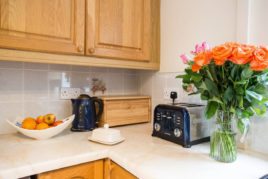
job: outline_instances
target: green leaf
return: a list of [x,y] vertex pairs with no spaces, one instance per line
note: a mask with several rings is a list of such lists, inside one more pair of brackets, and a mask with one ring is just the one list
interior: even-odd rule
[[204,100],[208,100],[209,98],[209,92],[207,91],[205,91],[201,93],[201,99]]
[[229,86],[224,93],[224,100],[227,102],[231,101],[233,97],[234,92],[231,86]]
[[222,100],[217,97],[214,96],[213,98],[208,101],[213,101],[218,103],[219,104],[223,104]]
[[265,86],[262,84],[258,84],[251,90],[259,94],[267,94],[267,90]]
[[185,71],[187,74],[191,74],[194,73],[191,68],[186,68]]
[[231,71],[231,75],[232,79],[235,79],[236,75],[238,70],[237,71],[238,67],[239,66],[234,65]]
[[208,67],[211,75],[213,79],[213,80],[218,81],[217,77],[217,73],[215,67],[215,65],[213,64],[209,64]]
[[260,105],[262,106],[256,106],[251,108],[254,112],[255,114],[259,116],[265,114],[266,112],[266,106],[264,105]]
[[243,96],[245,92],[245,88],[244,90],[243,86],[237,86],[234,88],[237,95],[242,95]]
[[236,114],[239,120],[240,117],[241,118],[249,118],[254,115],[254,111],[253,113],[252,109],[249,108],[245,110],[240,109],[236,109]]
[[205,83],[203,81],[200,86],[197,88],[204,90],[202,91],[208,90]]
[[182,78],[187,74],[182,74],[184,75],[178,75],[174,78]]
[[230,108],[230,112],[233,113],[237,112],[236,111],[234,107],[232,105]]
[[238,81],[234,82],[234,85],[244,85],[248,83],[248,81],[246,80],[240,80],[242,81]]
[[259,101],[261,101],[263,98],[263,96],[253,91],[247,90],[246,91],[246,95],[247,95]]
[[187,93],[187,89],[189,85],[190,84],[182,84],[182,86],[185,92],[186,91]]
[[248,79],[252,76],[253,72],[249,67],[245,68],[244,68],[241,74],[241,78],[245,80],[246,79]]
[[205,81],[204,81],[207,88],[209,92],[210,93],[216,96],[219,94],[218,89],[215,83],[209,79],[207,78],[206,77]]
[[219,106],[217,102],[213,101],[209,101],[206,107],[205,114],[206,118],[208,119],[212,118],[215,114],[218,108],[218,106]]
[[184,75],[183,79],[183,83],[189,83],[187,84],[191,83],[191,76],[187,74],[188,75]]
[[268,81],[268,76],[267,78],[268,74],[267,72],[265,73],[264,73],[260,75],[257,76],[257,79],[259,83],[264,83]]
[[244,101],[243,96],[238,95],[237,94],[236,99],[238,103],[238,107],[242,109],[244,108],[243,103],[244,105]]
[[191,77],[191,79],[195,82],[200,82],[202,80],[202,76],[201,75],[197,73],[193,73]]

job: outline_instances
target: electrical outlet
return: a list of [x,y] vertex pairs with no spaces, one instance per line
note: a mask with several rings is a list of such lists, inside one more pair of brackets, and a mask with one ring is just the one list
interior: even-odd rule
[[177,92],[177,93],[179,97],[178,89],[176,88],[164,88],[164,92],[163,97],[165,99],[172,99],[170,97],[170,93],[173,91]]
[[61,88],[61,99],[70,99],[77,98],[80,94],[80,88]]

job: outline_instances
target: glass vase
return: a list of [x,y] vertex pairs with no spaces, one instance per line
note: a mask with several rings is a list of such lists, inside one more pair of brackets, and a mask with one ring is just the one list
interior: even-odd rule
[[236,140],[235,138],[236,134],[234,131],[235,127],[234,125],[235,123],[234,116],[231,112],[218,111],[216,117],[216,123],[215,128],[211,135],[210,146],[210,156],[214,159],[218,161],[230,163],[235,161],[237,157],[237,151]]

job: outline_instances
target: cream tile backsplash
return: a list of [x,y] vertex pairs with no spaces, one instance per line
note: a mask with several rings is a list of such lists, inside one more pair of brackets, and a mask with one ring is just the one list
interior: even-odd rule
[[[107,90],[104,95],[137,95],[135,94],[150,95],[152,98],[152,111],[157,104],[172,102],[163,98],[163,94],[164,88],[172,88],[179,92],[177,102],[186,102],[205,103],[197,96],[188,96],[181,87],[181,80],[174,78],[179,73],[166,73],[142,71],[119,69],[96,68],[66,65],[43,64],[16,62],[0,61],[0,134],[10,133],[15,131],[5,122],[6,118],[12,119],[18,116],[36,116],[40,114],[51,113],[55,113],[60,119],[71,114],[71,104],[70,100],[60,100],[60,91],[61,87],[69,87],[80,88],[82,93],[86,93],[92,96],[91,88],[92,78],[97,78],[105,82]],[[248,136],[247,142],[243,147],[268,154],[268,114],[266,116],[252,120],[251,130]],[[102,95],[102,92],[97,92],[96,95]]]
[[[189,96],[182,88],[182,80],[174,78],[179,74],[177,73],[165,73],[155,72],[157,73],[149,72],[139,72],[140,80],[140,94],[152,95],[152,103],[153,109],[157,104],[166,103],[170,103],[172,100],[167,100],[163,98],[164,92],[163,92],[165,88],[175,88],[178,93],[178,97],[177,102],[181,102],[206,103],[203,101],[201,101],[199,95]],[[238,143],[238,146],[242,149],[247,149],[252,150],[266,154],[268,154],[268,112],[265,116],[261,117],[256,117],[252,119],[252,123],[250,131],[248,134],[247,139],[245,143]]]
[[[60,119],[71,114],[71,104],[70,100],[60,100],[60,89],[63,87],[81,88],[81,93],[86,93],[90,95],[93,95],[91,91],[92,78],[97,78],[105,82],[107,90],[106,90],[105,95],[123,95],[121,94],[132,95],[139,94],[139,78],[138,73],[134,70],[111,69],[103,68],[98,68],[78,66],[64,65],[29,63],[18,62],[0,61],[0,134],[15,132],[5,121],[6,118],[12,119],[19,116],[25,117],[30,116],[34,117],[41,114],[50,113],[55,113]],[[99,91],[96,95],[103,95]]]

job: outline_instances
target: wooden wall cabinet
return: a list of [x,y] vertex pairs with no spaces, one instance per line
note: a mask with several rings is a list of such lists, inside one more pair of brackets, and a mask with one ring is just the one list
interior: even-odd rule
[[160,62],[160,0],[0,0],[0,60],[24,61],[29,62],[48,63],[90,66],[141,69],[149,69],[158,70]]
[[52,52],[70,54],[84,54],[85,12],[85,0],[11,0],[0,0],[0,47],[23,50],[47,52]]
[[150,52],[151,48],[151,9],[151,4],[150,0],[87,0],[87,21],[86,25],[87,31],[86,35],[87,40],[86,41],[87,55],[93,55],[103,57],[117,58],[131,60],[149,61],[151,56]]

